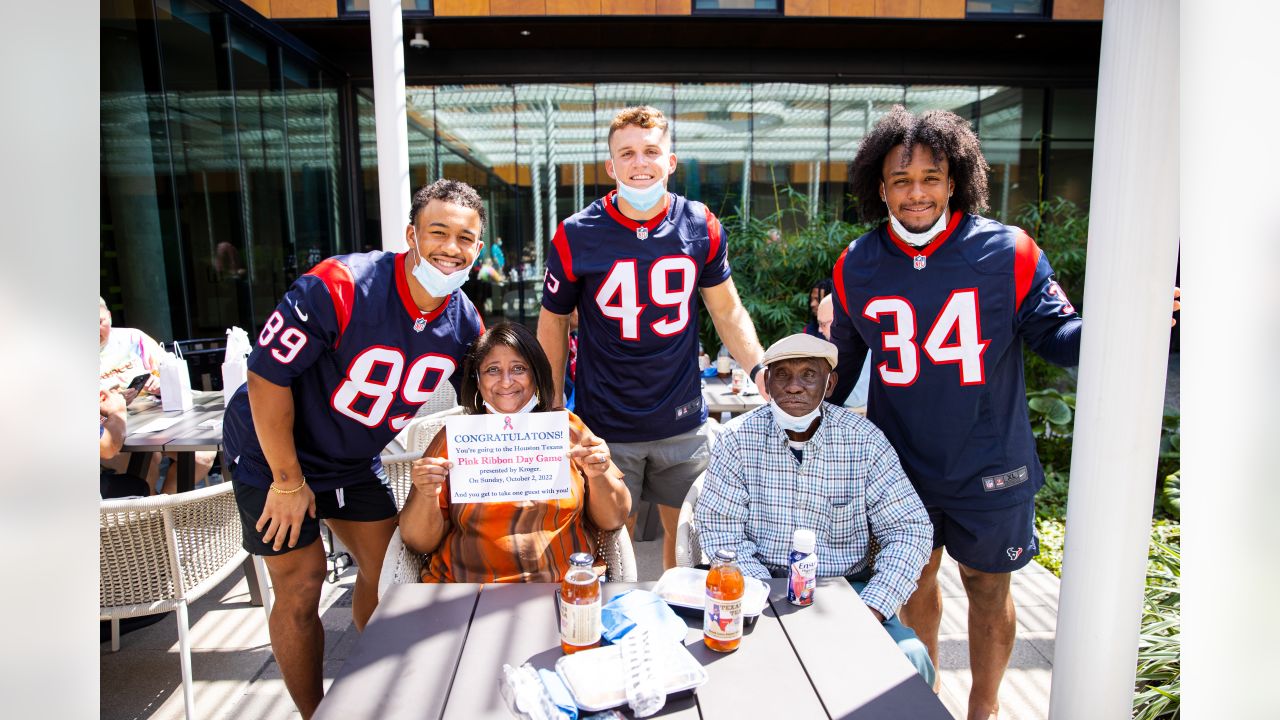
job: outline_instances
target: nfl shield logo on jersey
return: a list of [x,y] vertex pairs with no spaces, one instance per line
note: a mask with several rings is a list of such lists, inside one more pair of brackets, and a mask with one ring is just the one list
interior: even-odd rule
[[419,317],[415,321],[413,327],[414,331],[420,333],[426,328],[427,323],[424,318]]
[[916,255],[913,259],[913,266],[915,270],[923,270],[926,266],[927,260],[924,255]]
[[646,227],[642,225],[636,229],[636,238],[643,241],[647,239],[649,235],[649,231]]

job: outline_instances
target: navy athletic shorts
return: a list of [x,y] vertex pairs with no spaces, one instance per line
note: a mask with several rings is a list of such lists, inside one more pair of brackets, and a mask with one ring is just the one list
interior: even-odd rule
[[1034,525],[1035,513],[1033,497],[1024,503],[1002,508],[978,510],[957,510],[926,507],[934,528],[933,548],[945,547],[949,555],[959,563],[975,570],[990,573],[1002,573],[1011,572],[1025,566],[1038,552],[1039,548]]

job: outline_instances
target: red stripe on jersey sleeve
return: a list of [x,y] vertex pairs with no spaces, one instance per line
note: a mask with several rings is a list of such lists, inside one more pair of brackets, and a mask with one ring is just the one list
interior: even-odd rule
[[1015,228],[1015,265],[1014,269],[1015,287],[1015,312],[1020,309],[1022,303],[1030,289],[1040,255],[1040,250],[1030,236],[1020,229]]
[[561,264],[566,276],[566,279],[571,282],[576,282],[577,278],[572,269],[572,258],[569,244],[564,229],[563,221],[558,226],[552,241],[561,259]]
[[834,267],[833,276],[834,288],[842,307],[847,315],[851,318],[853,317],[849,310],[846,297],[843,276],[843,267],[848,250],[847,246],[839,257]]
[[712,211],[707,207],[706,216],[708,235],[710,240],[708,252],[706,260],[704,264],[709,264],[717,254],[722,240],[722,228],[720,223]]
[[334,258],[330,258],[323,261],[307,273],[317,277],[322,281],[329,293],[335,313],[338,329],[339,342],[351,318],[354,301],[354,281],[350,269]]

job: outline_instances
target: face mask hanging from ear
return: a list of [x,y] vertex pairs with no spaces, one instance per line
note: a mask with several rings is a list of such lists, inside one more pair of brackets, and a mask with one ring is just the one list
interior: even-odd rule
[[475,261],[465,267],[446,275],[423,258],[419,251],[415,247],[414,251],[417,261],[412,270],[413,275],[422,285],[429,295],[436,298],[443,298],[448,296],[454,291],[460,288],[467,280],[471,269]]
[[539,401],[539,396],[535,393],[525,405],[514,413],[505,413],[499,410],[486,401],[482,401],[489,414],[525,414],[533,411]]
[[[949,217],[949,206],[942,213],[932,227],[922,233],[916,233],[908,230],[889,209],[888,212],[890,224],[896,236],[912,247],[921,247],[927,244],[935,237],[946,228]],[[888,203],[882,192],[881,198],[888,209]],[[949,192],[948,198],[952,197]]]
[[800,433],[806,431],[821,412],[821,403],[810,412],[800,417],[790,415],[780,408],[772,399],[769,405],[774,421],[784,430]]
[[634,188],[623,183],[621,179],[617,179],[618,195],[638,211],[645,212],[655,206],[666,194],[665,182],[660,181],[655,183],[647,188]]

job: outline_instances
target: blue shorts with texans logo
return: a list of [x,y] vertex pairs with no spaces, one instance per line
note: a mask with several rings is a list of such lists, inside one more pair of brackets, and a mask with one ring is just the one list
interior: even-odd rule
[[1006,573],[1022,568],[1038,553],[1039,547],[1034,525],[1035,513],[1033,497],[1023,503],[1003,508],[976,510],[957,510],[925,506],[934,528],[933,548],[945,547],[948,554],[960,564],[982,572],[993,573]]

